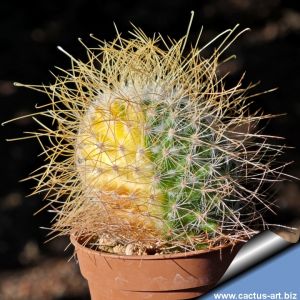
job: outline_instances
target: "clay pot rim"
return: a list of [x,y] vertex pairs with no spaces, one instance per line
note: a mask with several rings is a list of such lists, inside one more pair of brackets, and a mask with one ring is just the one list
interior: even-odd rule
[[70,234],[71,243],[75,246],[75,250],[79,248],[83,251],[88,252],[93,255],[97,255],[105,257],[112,259],[133,260],[156,260],[171,259],[191,257],[198,255],[205,254],[217,251],[221,251],[230,247],[234,248],[233,247],[246,241],[241,241],[229,243],[225,245],[222,245],[215,247],[199,250],[183,252],[179,253],[168,254],[150,255],[121,255],[108,253],[94,250],[84,246],[77,241],[74,234]]

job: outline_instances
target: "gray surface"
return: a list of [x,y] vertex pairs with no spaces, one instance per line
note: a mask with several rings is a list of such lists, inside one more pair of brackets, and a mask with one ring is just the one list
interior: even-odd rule
[[266,259],[281,251],[292,244],[288,242],[282,238],[278,235],[270,231],[265,231],[256,236],[247,242],[240,250],[218,283],[218,285],[230,279],[252,267]]

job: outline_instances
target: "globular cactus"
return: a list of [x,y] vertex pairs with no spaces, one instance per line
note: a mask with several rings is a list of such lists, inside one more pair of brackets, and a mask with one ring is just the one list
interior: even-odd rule
[[42,127],[40,131],[32,135],[40,140],[44,137],[51,140],[49,145],[42,144],[47,161],[45,166],[30,177],[39,180],[34,193],[45,191],[56,215],[53,230],[64,233],[75,232],[79,235],[92,238],[95,245],[109,235],[123,244],[139,242],[191,250],[208,245],[213,245],[250,237],[266,224],[260,211],[271,207],[264,190],[266,183],[280,179],[281,167],[271,167],[282,147],[271,144],[266,136],[261,134],[256,126],[259,120],[270,117],[258,113],[250,115],[248,109],[249,87],[242,87],[241,82],[231,88],[225,88],[224,79],[217,74],[223,53],[242,32],[234,35],[235,29],[223,32],[210,43],[223,38],[220,44],[210,57],[204,59],[198,44],[187,48],[188,34],[178,41],[167,42],[159,35],[149,38],[139,29],[135,28],[131,39],[124,39],[119,34],[113,42],[100,42],[99,48],[89,49],[87,45],[88,63],[77,60],[62,49],[72,60],[72,68],[56,78],[56,82],[48,87],[27,86],[46,92],[52,101],[40,114],[53,120],[54,130],[37,120]]

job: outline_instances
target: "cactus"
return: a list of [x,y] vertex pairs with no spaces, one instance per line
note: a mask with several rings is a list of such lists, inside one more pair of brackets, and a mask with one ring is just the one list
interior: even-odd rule
[[[207,45],[199,49],[198,42],[187,51],[188,32],[181,40],[168,42],[159,35],[149,39],[140,29],[135,28],[130,39],[122,38],[119,33],[113,42],[98,41],[100,46],[91,50],[80,40],[87,51],[88,59],[86,63],[78,60],[60,48],[71,60],[73,68],[56,77],[56,82],[48,86],[22,85],[47,93],[51,101],[36,114],[51,119],[53,127],[47,127],[38,117],[32,116],[41,126],[41,130],[30,135],[40,140],[47,163],[28,178],[38,180],[34,193],[44,192],[55,214],[54,231],[64,234],[75,232],[79,235],[89,237],[97,246],[107,236],[112,237],[123,245],[134,243],[147,243],[153,245],[165,245],[169,248],[194,250],[203,247],[249,238],[266,224],[261,211],[272,208],[264,190],[269,187],[269,182],[280,180],[282,166],[272,166],[283,148],[270,142],[270,137],[261,134],[257,126],[258,121],[272,117],[257,112],[251,115],[248,111],[251,86],[242,87],[242,79],[232,88],[225,88],[225,77],[220,78],[218,70],[224,52],[244,30],[236,34],[236,27],[222,33],[208,44],[222,41],[210,57],[204,58],[202,54]],[[46,146],[43,138],[50,140],[50,144]]]

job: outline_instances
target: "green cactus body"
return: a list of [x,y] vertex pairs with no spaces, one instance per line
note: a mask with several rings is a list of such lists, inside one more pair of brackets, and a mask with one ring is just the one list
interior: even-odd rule
[[[163,217],[165,221],[165,232],[181,235],[188,234],[194,235],[204,233],[214,233],[218,227],[218,223],[212,219],[216,212],[213,208],[209,213],[206,210],[210,203],[219,201],[217,192],[213,191],[209,192],[205,191],[205,186],[209,180],[214,180],[214,171],[223,172],[220,167],[218,171],[213,169],[212,161],[214,160],[212,147],[202,144],[201,146],[201,141],[205,139],[209,143],[213,143],[213,134],[209,128],[201,125],[198,127],[192,122],[206,122],[199,120],[202,116],[192,115],[186,111],[186,107],[190,107],[189,98],[184,98],[174,99],[170,105],[161,103],[156,107],[153,103],[155,114],[151,117],[146,119],[146,127],[149,129],[146,135],[145,145],[150,154],[156,174],[156,178],[155,187],[159,190],[162,195],[162,205]],[[151,102],[147,102],[147,106],[151,106]]]

